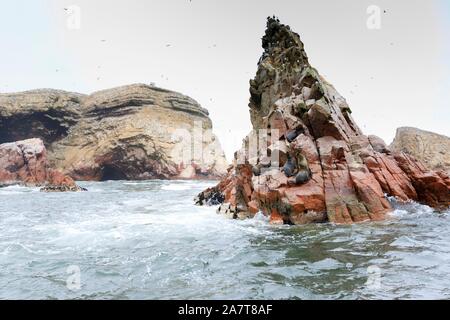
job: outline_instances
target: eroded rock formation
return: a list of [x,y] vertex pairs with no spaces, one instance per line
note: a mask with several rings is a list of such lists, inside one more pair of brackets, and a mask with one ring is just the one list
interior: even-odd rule
[[5,186],[17,184],[22,184],[28,186],[43,186],[42,191],[82,191],[83,189],[76,185],[73,179],[63,174],[57,170],[51,169],[48,162],[47,153],[46,149],[41,139],[30,139],[11,143],[0,144],[0,186]]
[[410,127],[397,128],[396,136],[393,142],[390,146],[391,149],[396,152],[404,152],[411,155],[425,164],[429,167],[435,170],[443,170],[450,174],[450,138],[446,136]]
[[42,138],[48,150],[48,156],[51,166],[78,180],[161,179],[216,178],[222,176],[226,171],[227,164],[218,140],[211,132],[212,125],[207,110],[203,108],[194,100],[181,94],[152,86],[137,84],[102,91],[87,95],[54,90],[37,90],[13,94],[0,94],[0,143],[31,138]]
[[216,187],[206,190],[196,198],[197,204],[222,204],[218,210],[234,218],[252,217],[259,211],[270,217],[272,224],[302,224],[316,222],[350,223],[371,220],[381,220],[392,208],[384,194],[396,197],[403,201],[414,200],[436,207],[448,207],[450,200],[450,179],[446,174],[429,170],[413,157],[404,153],[392,153],[382,140],[375,136],[365,136],[352,118],[351,111],[344,98],[310,65],[302,43],[298,35],[274,18],[268,18],[266,31],[262,41],[264,52],[259,62],[256,77],[250,81],[250,115],[254,130],[244,140],[242,149],[235,154],[233,166],[229,168],[228,175]]

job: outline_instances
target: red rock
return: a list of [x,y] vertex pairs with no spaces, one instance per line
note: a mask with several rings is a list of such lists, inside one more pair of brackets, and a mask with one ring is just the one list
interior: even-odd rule
[[41,139],[29,139],[10,143],[0,144],[0,185],[24,184],[31,186],[44,186],[45,190],[48,186],[53,191],[77,191],[82,190],[75,183],[73,179],[65,175],[58,171],[49,168],[46,149]]
[[392,196],[396,197],[400,200],[405,201],[412,199],[413,200],[417,200],[417,194],[415,189],[411,183],[411,181],[407,174],[401,169],[393,158],[384,154],[375,154],[372,156],[364,159],[364,162],[380,184],[384,192]]
[[278,140],[280,136],[281,137],[285,135],[287,131],[287,126],[285,122],[284,118],[281,112],[277,111],[274,111],[269,117],[269,124],[268,129],[273,131],[272,132],[272,139],[274,140]]
[[275,209],[273,209],[270,216],[270,224],[275,225],[283,225],[284,223],[283,216]]
[[371,220],[381,220],[384,218],[384,214],[391,210],[391,206],[388,201],[384,196],[381,186],[372,174],[355,171],[350,173],[351,178],[356,192],[359,196],[360,201],[363,203]]
[[312,163],[316,163],[320,162],[319,154],[316,146],[313,139],[311,137],[304,134],[301,134],[293,141],[292,146],[293,149],[301,150],[302,153],[306,158],[310,164]]
[[283,167],[287,160],[287,149],[286,142],[284,141],[277,141],[270,145],[268,149],[270,150],[271,156],[271,165],[274,166]]
[[417,200],[437,208],[448,208],[450,204],[450,180],[446,173],[442,172],[437,172],[427,169],[422,163],[411,156],[404,153],[395,154],[395,159],[400,167],[408,176],[417,193]]
[[0,144],[0,183],[5,184],[14,184],[18,182],[29,184],[38,184],[44,182],[46,179],[46,150],[41,140],[37,139],[31,139],[10,143]]
[[[215,190],[224,195],[225,209],[229,206],[239,208],[237,218],[247,216],[242,210],[252,213],[258,208],[270,218],[271,223],[287,223],[298,224],[324,222],[350,223],[384,219],[386,213],[393,210],[385,195],[392,196],[402,201],[413,200],[439,208],[448,208],[450,200],[450,178],[443,172],[431,171],[411,157],[404,154],[393,155],[382,139],[375,136],[365,136],[351,117],[351,112],[344,98],[310,66],[299,36],[276,20],[270,18],[263,42],[264,53],[255,79],[251,81],[250,113],[254,131],[264,132],[270,129],[277,129],[280,133],[265,138],[272,143],[272,151],[281,144],[286,146],[283,152],[290,157],[285,171],[273,166],[252,178],[252,169],[236,164]],[[250,162],[245,144],[243,149],[236,153],[236,159],[246,163]],[[301,173],[305,179],[297,180],[291,175]],[[263,156],[267,150],[258,150]]]
[[284,197],[287,201],[292,207],[292,213],[296,214],[303,213],[309,211],[320,212],[324,212],[326,211],[324,190],[322,186],[317,184],[315,180],[312,180],[306,184],[301,186],[289,187],[283,190]]
[[259,208],[257,201],[253,200],[248,203],[248,209],[250,213],[254,215],[260,211]]
[[354,189],[352,181],[349,172],[346,170],[328,170],[324,172],[325,180],[325,198],[327,209],[328,221],[336,223],[348,223],[365,221],[370,219],[368,212],[363,203],[359,201]]
[[340,140],[345,138],[345,134],[341,130],[339,126],[334,121],[330,116],[330,109],[325,104],[321,103],[316,103],[308,110],[306,122],[311,126],[316,138],[325,137],[329,136]]
[[47,176],[47,180],[48,184],[56,186],[61,185],[67,186],[70,187],[76,187],[76,184],[74,180],[70,177],[60,172],[61,171],[53,170],[49,169],[48,172]]

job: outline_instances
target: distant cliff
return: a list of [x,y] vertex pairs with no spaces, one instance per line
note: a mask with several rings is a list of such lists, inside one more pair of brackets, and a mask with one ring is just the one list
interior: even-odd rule
[[390,147],[394,151],[408,153],[426,164],[431,168],[437,170],[443,170],[450,174],[450,138],[446,136],[410,127],[403,127],[398,129],[394,140]]
[[[203,108],[194,100],[182,94],[143,84],[135,84],[97,92],[89,95],[46,89],[0,95],[0,143],[9,142],[32,138],[41,138],[47,148],[50,165],[77,180],[158,179],[186,179],[217,178],[224,174],[227,164],[218,139],[211,133],[212,126],[207,110]],[[191,150],[193,144],[202,151],[190,155],[185,153]]]

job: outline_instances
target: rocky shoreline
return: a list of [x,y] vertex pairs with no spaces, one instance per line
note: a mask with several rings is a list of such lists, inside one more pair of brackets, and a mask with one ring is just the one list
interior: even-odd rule
[[262,41],[264,52],[259,62],[256,77],[250,81],[250,114],[253,130],[244,140],[242,149],[237,152],[227,175],[217,186],[204,191],[195,200],[197,204],[221,204],[218,211],[236,219],[252,217],[259,211],[269,217],[272,224],[300,224],[324,222],[341,223],[351,223],[372,220],[381,220],[393,209],[386,196],[392,196],[401,201],[416,201],[439,209],[448,208],[450,201],[450,177],[443,171],[432,171],[412,156],[402,152],[394,152],[378,137],[364,135],[351,116],[351,110],[343,97],[311,66],[299,36],[275,18],[268,18],[266,31]]

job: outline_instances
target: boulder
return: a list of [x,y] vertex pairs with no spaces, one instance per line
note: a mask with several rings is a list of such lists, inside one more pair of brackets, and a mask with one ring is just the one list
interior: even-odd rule
[[[281,144],[286,157],[284,166],[272,166],[267,170],[252,170],[246,144],[238,151],[228,175],[213,190],[215,199],[224,199],[220,212],[227,212],[231,218],[250,217],[259,210],[274,224],[300,224],[325,222],[348,223],[382,220],[392,208],[386,196],[392,196],[401,201],[413,200],[438,208],[447,208],[450,203],[450,179],[446,173],[431,171],[419,161],[404,153],[392,152],[380,137],[364,135],[351,116],[351,111],[345,100],[310,64],[299,36],[276,19],[268,17],[266,33],[263,38],[264,53],[260,60],[255,78],[251,81],[250,114],[254,132],[259,132],[261,139],[271,141],[267,151],[278,150]],[[206,204],[210,190],[199,194]],[[266,150],[260,150],[260,154],[266,154]],[[252,141],[248,137],[243,141]]]
[[82,191],[83,189],[76,185],[75,181],[70,177],[50,168],[47,156],[47,151],[42,140],[36,138],[10,143],[0,144],[0,186],[5,186],[17,184],[22,184],[28,186],[43,186],[42,191]]

